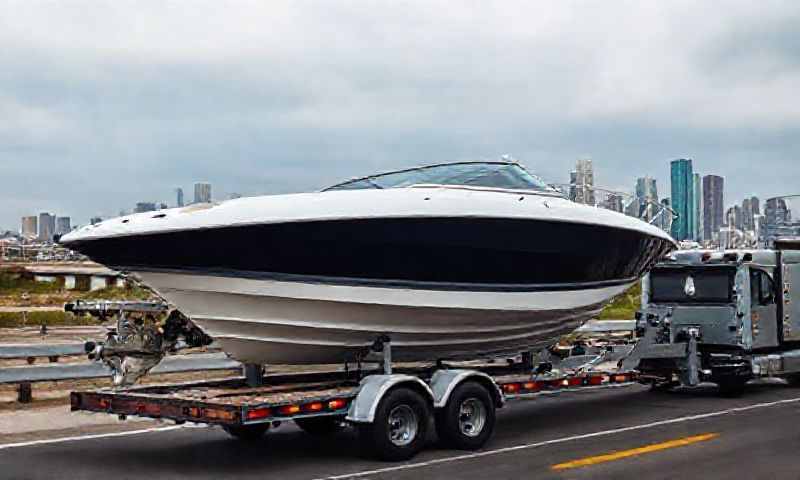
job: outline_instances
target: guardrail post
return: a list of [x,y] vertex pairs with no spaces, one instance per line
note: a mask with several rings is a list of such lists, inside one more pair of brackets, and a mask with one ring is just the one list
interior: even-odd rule
[[32,384],[29,382],[23,382],[18,385],[18,403],[32,403]]

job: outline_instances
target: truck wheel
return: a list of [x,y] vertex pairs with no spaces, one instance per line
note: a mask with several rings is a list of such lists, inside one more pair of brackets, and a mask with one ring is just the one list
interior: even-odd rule
[[386,394],[377,407],[373,423],[359,425],[358,434],[362,449],[385,461],[400,461],[410,459],[423,448],[427,437],[427,427],[430,421],[430,408],[424,398],[419,393],[407,388],[399,387]]
[[233,426],[225,425],[222,426],[223,430],[236,439],[244,441],[255,441],[263,437],[269,428],[269,424],[264,424],[242,425]]
[[344,429],[343,421],[343,417],[339,416],[323,416],[321,417],[317,417],[299,418],[294,420],[297,426],[307,433],[316,436],[330,435],[338,432]]
[[728,397],[736,397],[741,396],[744,392],[745,388],[746,380],[738,379],[729,379],[731,380],[718,381],[718,391],[721,396]]
[[650,391],[655,392],[668,392],[681,384],[679,382],[667,381],[662,382],[652,382],[650,385]]
[[481,448],[492,435],[495,423],[495,405],[490,393],[481,385],[475,382],[464,382],[453,391],[447,404],[436,414],[436,426],[438,435],[443,444],[449,447],[464,450],[475,450]]

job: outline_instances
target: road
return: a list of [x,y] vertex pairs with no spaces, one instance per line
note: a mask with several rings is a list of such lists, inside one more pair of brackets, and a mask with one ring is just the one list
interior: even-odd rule
[[0,478],[23,479],[56,478],[90,479],[165,478],[218,479],[278,478],[283,479],[355,478],[408,479],[519,479],[562,478],[665,479],[800,478],[800,432],[796,426],[800,417],[800,390],[780,385],[753,386],[740,398],[718,398],[713,390],[653,393],[640,386],[597,392],[585,392],[513,403],[500,411],[494,439],[480,452],[461,452],[437,448],[435,444],[412,461],[399,464],[382,463],[362,458],[352,434],[347,432],[328,438],[312,438],[286,423],[270,434],[262,441],[250,444],[231,440],[217,428],[172,427],[168,430],[122,436],[76,439],[54,443],[0,446]]

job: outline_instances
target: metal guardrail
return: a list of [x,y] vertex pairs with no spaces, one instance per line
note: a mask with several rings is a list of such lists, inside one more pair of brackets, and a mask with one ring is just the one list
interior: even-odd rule
[[[89,363],[35,366],[12,367],[0,369],[0,384],[28,383],[45,381],[76,380],[108,377],[112,374],[104,364],[97,362]],[[201,354],[182,355],[167,357],[150,372],[154,374],[175,373],[198,371],[240,369],[242,364],[219,353]]]
[[[33,359],[44,357],[57,360],[57,357],[66,356],[74,356],[86,354],[84,347],[84,343],[65,343],[63,344],[13,344],[0,345],[0,360],[21,359],[28,359],[28,363],[33,363]],[[209,350],[219,350],[219,345],[215,342],[205,347]]]
[[626,332],[635,330],[636,326],[636,320],[590,320],[575,330],[575,333],[585,333]]
[[[111,371],[105,364],[97,362],[88,363],[58,364],[42,366],[33,366],[11,367],[0,369],[0,384],[17,384],[18,396],[17,400],[21,403],[30,403],[32,399],[32,384],[38,382],[94,379],[111,377]],[[187,372],[241,369],[242,365],[237,361],[227,358],[224,353],[198,354],[180,355],[167,357],[150,371],[154,374],[180,373]],[[54,347],[50,345],[41,347]]]
[[26,344],[0,345],[0,359],[6,360],[9,359],[26,359],[41,357],[53,357],[83,355],[85,352],[83,343],[63,344]]

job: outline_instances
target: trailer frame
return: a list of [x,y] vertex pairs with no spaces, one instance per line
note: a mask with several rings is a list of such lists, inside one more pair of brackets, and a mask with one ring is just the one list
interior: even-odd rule
[[[435,423],[437,430],[448,430],[458,448],[478,448],[488,441],[494,426],[494,411],[511,401],[561,393],[627,386],[638,382],[636,371],[596,371],[588,369],[566,372],[554,370],[549,362],[542,362],[533,367],[531,355],[522,355],[522,361],[450,365],[439,362],[432,365],[394,367],[389,360],[374,369],[273,374],[261,376],[261,385],[255,386],[244,376],[220,380],[100,389],[70,392],[71,410],[117,414],[122,420],[130,415],[171,420],[179,424],[189,422],[221,426],[234,436],[260,436],[270,427],[292,419],[309,432],[302,422],[346,423],[355,426],[367,447],[383,460],[401,460],[410,458],[424,446],[424,439],[399,447],[375,433],[386,423],[384,403],[404,394],[417,403],[415,434],[424,435],[428,424]],[[476,407],[483,412],[486,432],[466,432],[460,437],[453,423],[464,419],[463,405],[453,405],[453,400]],[[381,353],[385,360],[391,358],[391,344],[383,341]],[[465,389],[471,391],[468,403],[463,397]],[[457,410],[457,418],[443,418]],[[394,424],[389,417],[390,430]]]

